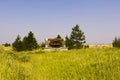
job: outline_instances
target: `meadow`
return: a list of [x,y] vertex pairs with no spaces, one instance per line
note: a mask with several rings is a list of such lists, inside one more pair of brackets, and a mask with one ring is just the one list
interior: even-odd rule
[[61,51],[43,51],[40,49],[32,51],[15,52],[10,48],[0,47],[0,80],[120,80],[120,49],[113,48],[99,49],[81,49],[77,50]]

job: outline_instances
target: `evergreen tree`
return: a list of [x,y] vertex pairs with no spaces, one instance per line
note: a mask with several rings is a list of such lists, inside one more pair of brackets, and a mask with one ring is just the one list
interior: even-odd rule
[[21,42],[21,37],[18,35],[16,39],[13,43],[12,45],[14,50],[18,51],[22,51],[23,49],[22,40]]
[[28,36],[26,36],[22,39],[24,40],[22,42],[21,39],[19,35],[17,37],[15,41],[12,45],[14,49],[14,50],[19,51],[27,50],[31,50],[35,49],[39,47],[37,42],[35,38],[33,33],[30,31],[28,34]]
[[76,25],[76,26],[72,28],[72,31],[70,35],[70,39],[74,49],[75,47],[77,49],[78,47],[78,49],[83,47],[83,44],[86,42],[85,39],[84,31],[83,33],[82,31],[79,27],[79,25]]
[[24,37],[23,42],[24,45],[26,50],[32,50],[38,48],[38,44],[35,38],[33,33],[32,32],[31,30],[30,32],[29,32],[27,37]]
[[112,45],[113,43],[113,47],[115,47],[120,48],[120,38],[115,37],[115,40],[114,38]]
[[65,40],[66,47],[68,47],[68,49],[72,49],[73,48],[73,44],[71,39],[67,36],[65,38],[66,42]]
[[61,38],[61,37],[58,33],[57,38]]
[[82,48],[84,43],[85,43],[85,36],[83,31],[82,33],[82,29],[81,31],[78,25],[76,25],[73,29],[72,27],[72,31],[70,37],[72,41],[74,49],[75,48]]
[[28,39],[26,35],[25,38],[24,36],[22,43],[23,41],[23,46],[24,50],[28,50],[28,46],[29,48],[28,44],[29,44],[27,39]]
[[45,47],[45,43],[43,41],[40,45],[41,48],[43,49]]

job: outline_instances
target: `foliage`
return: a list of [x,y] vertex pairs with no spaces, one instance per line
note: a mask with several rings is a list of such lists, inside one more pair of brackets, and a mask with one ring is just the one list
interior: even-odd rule
[[13,43],[12,45],[14,50],[18,51],[22,51],[23,49],[23,43],[22,45],[21,37],[18,35],[16,39]]
[[24,49],[26,50],[30,50],[37,49],[38,48],[38,44],[35,38],[33,33],[31,31],[29,32],[27,37],[25,36],[23,40]]
[[68,47],[68,49],[72,49],[73,48],[73,44],[71,39],[67,36],[65,38],[66,42],[65,40],[66,47]]
[[60,38],[62,37],[58,34],[56,38]]
[[4,43],[6,44],[1,44],[6,47],[8,47],[12,45],[9,43]]
[[45,43],[43,41],[40,45],[41,48],[43,49],[45,47]]
[[28,38],[26,35],[23,39],[22,43],[23,42],[24,51],[25,49],[26,51],[29,46],[27,45],[29,44],[27,40]]
[[112,45],[113,43],[113,47],[115,47],[120,48],[120,38],[115,37],[115,40],[114,38]]
[[83,46],[85,49],[90,47],[88,46],[90,45],[83,45]]
[[79,27],[79,25],[76,25],[76,26],[72,28],[72,33],[71,31],[70,37],[66,37],[66,46],[71,49],[71,48],[80,49],[78,48],[83,48],[83,44],[87,41],[85,41],[85,36],[83,31],[82,33],[82,31]]
[[30,50],[37,49],[38,48],[38,44],[36,38],[35,40],[34,34],[30,31],[28,34],[28,36],[26,36],[22,39],[24,40],[22,42],[19,35],[18,35],[15,41],[12,45],[13,45],[14,50],[19,51]]

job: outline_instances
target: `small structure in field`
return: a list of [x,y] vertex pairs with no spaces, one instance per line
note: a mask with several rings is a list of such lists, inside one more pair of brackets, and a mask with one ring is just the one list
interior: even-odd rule
[[49,38],[45,40],[45,46],[44,50],[46,51],[57,50],[68,50],[68,49],[65,45],[65,40],[62,38]]

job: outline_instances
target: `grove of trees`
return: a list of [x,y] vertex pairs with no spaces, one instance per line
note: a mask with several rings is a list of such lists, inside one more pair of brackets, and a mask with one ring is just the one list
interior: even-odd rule
[[13,43],[12,45],[14,50],[19,51],[31,50],[36,49],[39,47],[36,39],[35,38],[33,33],[32,32],[31,30],[28,34],[28,36],[26,36],[22,39],[24,40],[21,40],[21,37],[18,35],[16,39]]
[[[72,28],[72,32],[71,32],[70,36],[66,36],[66,42],[65,40],[66,45],[68,48],[69,49],[78,49],[83,48],[83,44],[87,41],[85,41],[85,36],[83,31],[82,33],[82,31],[79,26],[80,25],[76,25],[76,26]],[[32,32],[31,30],[28,34],[28,36],[26,36],[22,39],[24,40],[21,40],[21,37],[18,35],[16,39],[13,43],[12,45],[14,50],[19,51],[31,50],[36,49],[39,47],[36,39],[35,38],[33,33]],[[58,34],[56,38],[60,38],[62,37]],[[45,46],[44,42],[43,44],[42,42],[41,47]]]

